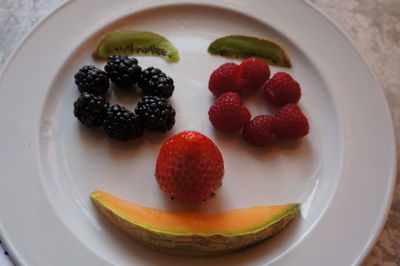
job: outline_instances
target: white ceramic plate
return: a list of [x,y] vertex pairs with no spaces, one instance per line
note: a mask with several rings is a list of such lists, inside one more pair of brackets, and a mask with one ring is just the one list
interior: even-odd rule
[[[329,20],[304,1],[259,0],[191,1],[76,0],[67,2],[41,23],[24,41],[10,59],[0,79],[1,140],[0,166],[2,170],[0,185],[1,235],[17,264],[38,265],[223,265],[268,265],[347,265],[359,263],[368,252],[383,224],[391,198],[395,171],[395,144],[391,119],[381,89],[360,55],[348,40]],[[91,54],[100,36],[107,32],[121,29],[151,30],[170,39],[178,48],[181,58],[179,63],[169,64],[157,57],[138,57],[141,67],[156,66],[175,79],[176,91],[171,100],[177,111],[177,123],[172,131],[163,135],[146,133],[146,137],[128,144],[109,140],[100,132],[83,128],[73,116],[73,102],[79,96],[73,81],[73,74],[84,64],[103,66],[104,62],[93,61]],[[280,144],[268,149],[253,148],[236,136],[227,136],[214,131],[208,120],[207,111],[213,99],[207,88],[208,78],[213,69],[230,60],[207,54],[207,47],[213,39],[230,34],[241,34],[268,38],[282,44],[292,59],[293,69],[271,67],[272,72],[287,71],[299,81],[303,90],[300,106],[309,118],[311,133],[302,140]],[[88,197],[89,191],[101,189],[136,203],[166,210],[208,212],[259,205],[302,202],[302,215],[278,236],[255,247],[233,255],[210,259],[179,258],[155,252],[136,243],[109,225],[94,209]],[[214,199],[194,205],[172,201],[160,191],[153,176],[155,161],[159,147],[168,137],[183,130],[197,130],[212,138],[224,154],[226,172],[223,185]],[[257,95],[244,101],[254,115],[275,112],[273,108],[266,106],[261,96]],[[139,94],[113,94],[111,101],[133,108]]]

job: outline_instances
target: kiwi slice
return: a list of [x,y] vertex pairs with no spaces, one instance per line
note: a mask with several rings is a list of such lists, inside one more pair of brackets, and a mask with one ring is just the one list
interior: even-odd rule
[[266,60],[269,64],[279,66],[287,67],[291,67],[291,62],[285,50],[278,44],[269,40],[253,37],[237,35],[225,36],[227,37],[220,38],[211,43],[208,49],[208,53],[215,55],[219,55],[230,58],[240,58],[257,57]]
[[126,30],[128,31],[123,31],[113,32],[106,35],[101,39],[93,53],[93,56],[102,59],[107,59],[111,55],[115,54],[136,55],[152,55],[159,56],[169,62],[179,62],[179,57],[178,52],[171,42],[159,35],[151,32]]

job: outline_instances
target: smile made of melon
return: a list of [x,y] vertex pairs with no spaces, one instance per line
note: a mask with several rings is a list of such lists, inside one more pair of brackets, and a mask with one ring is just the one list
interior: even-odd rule
[[94,204],[109,221],[122,231],[146,246],[168,253],[185,256],[215,256],[233,252],[248,247],[276,234],[288,225],[300,212],[300,204],[294,203],[276,206],[263,206],[225,211],[212,214],[178,213],[164,211],[142,206],[120,199],[110,194],[100,191],[95,191],[89,194]]

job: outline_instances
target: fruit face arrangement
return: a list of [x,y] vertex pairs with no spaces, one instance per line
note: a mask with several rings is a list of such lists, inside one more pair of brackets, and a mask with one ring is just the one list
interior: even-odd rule
[[[163,133],[169,130],[175,125],[175,110],[167,100],[174,93],[174,81],[159,69],[152,67],[142,70],[135,58],[113,52],[120,51],[126,54],[151,54],[160,56],[171,63],[179,60],[178,51],[167,39],[154,33],[135,31],[124,31],[107,34],[100,42],[93,55],[99,58],[108,58],[103,71],[93,66],[84,66],[75,74],[75,82],[81,95],[74,104],[74,114],[83,125],[90,127],[103,127],[105,133],[111,138],[127,141],[142,136],[145,130]],[[308,120],[297,105],[301,97],[301,87],[289,74],[282,72],[275,73],[270,79],[271,72],[267,61],[275,65],[291,67],[290,60],[283,48],[274,42],[252,37],[235,35],[218,39],[210,45],[209,50],[211,54],[242,58],[245,54],[256,54],[260,57],[245,58],[241,64],[229,63],[224,64],[212,72],[208,83],[210,92],[217,98],[210,108],[208,114],[212,126],[221,131],[231,133],[242,131],[243,138],[253,145],[263,147],[271,145],[281,139],[296,139],[307,135],[309,131]],[[134,204],[98,190],[90,194],[91,200],[101,213],[115,226],[142,244],[167,253],[184,256],[213,256],[226,254],[251,246],[276,234],[288,225],[300,213],[300,204],[295,203],[277,206],[263,206],[232,210],[212,214],[178,213],[158,210]],[[189,203],[204,201],[222,185],[224,170],[224,162],[221,152],[211,139],[197,131],[184,131],[169,138],[161,147],[155,164],[155,177],[160,189],[174,199]],[[117,104],[111,105],[105,97],[110,85],[110,81],[125,91],[138,86],[144,96],[139,100],[135,109],[131,111]],[[256,92],[259,88],[263,89],[266,101],[280,108],[274,115],[259,115],[253,118],[248,109],[243,105],[242,97]]]
[[[209,89],[213,95],[218,97],[208,111],[209,119],[214,127],[219,130],[229,133],[241,130],[243,138],[250,143],[256,146],[262,147],[269,146],[281,139],[296,139],[305,136],[309,133],[309,127],[308,120],[297,105],[301,95],[301,89],[299,83],[294,80],[289,74],[282,72],[278,72],[269,79],[270,71],[268,64],[264,61],[258,58],[247,58],[239,65],[232,63],[226,63],[214,70],[210,77],[209,84]],[[262,86],[266,101],[280,108],[275,115],[261,115],[257,116],[251,120],[251,115],[247,108],[242,104],[241,95],[253,93]]]
[[[103,127],[105,133],[111,138],[126,141],[143,136],[143,130],[155,131],[161,133],[169,130],[175,125],[175,110],[166,99],[172,96],[174,89],[174,84],[173,80],[160,70],[154,67],[150,67],[144,70],[138,65],[138,61],[125,55],[118,54],[109,56],[103,71],[93,66],[83,66],[75,75],[75,82],[81,95],[74,104],[74,114],[83,125],[90,127]],[[117,104],[110,106],[109,102],[104,97],[109,87],[109,80],[111,80],[116,86],[125,90],[132,89],[135,84],[139,87],[144,95],[139,101],[134,111],[131,111]]]

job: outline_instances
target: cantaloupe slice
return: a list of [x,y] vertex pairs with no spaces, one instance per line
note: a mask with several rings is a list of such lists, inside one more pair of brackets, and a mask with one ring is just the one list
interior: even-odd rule
[[287,226],[300,212],[300,204],[294,203],[277,206],[268,206],[254,207],[225,211],[212,214],[178,213],[164,211],[142,206],[125,201],[103,191],[95,191],[89,194],[95,206],[118,228],[138,241],[147,246],[169,253],[185,256],[216,256],[236,251],[254,244],[274,235]]

